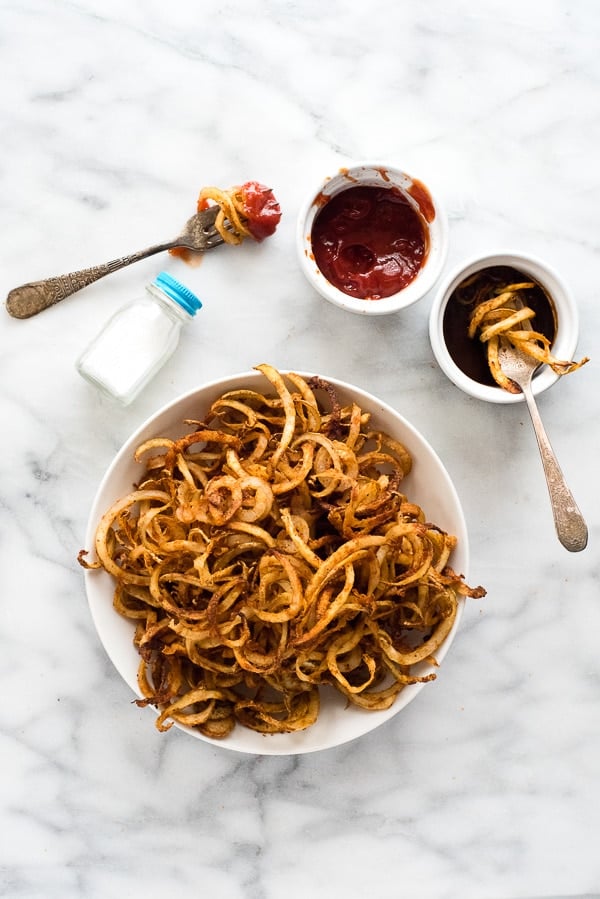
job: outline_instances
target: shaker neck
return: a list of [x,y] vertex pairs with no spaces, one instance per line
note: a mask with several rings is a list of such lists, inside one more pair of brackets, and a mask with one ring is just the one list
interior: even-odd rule
[[153,283],[146,285],[146,289],[151,296],[158,301],[166,313],[174,320],[181,322],[188,322],[192,320],[194,316],[185,309],[175,300],[170,297],[159,287]]

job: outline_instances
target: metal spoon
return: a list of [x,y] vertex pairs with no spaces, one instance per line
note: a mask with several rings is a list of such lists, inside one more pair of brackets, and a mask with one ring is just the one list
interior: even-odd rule
[[538,365],[534,359],[514,348],[507,340],[503,340],[499,349],[499,363],[504,374],[518,385],[524,395],[536,435],[548,487],[556,531],[561,544],[570,552],[578,552],[586,548],[588,538],[588,532],[586,524],[566,483],[541,420],[531,387],[532,376]]
[[205,251],[223,243],[223,238],[215,228],[214,223],[220,207],[214,205],[193,216],[186,222],[183,230],[176,238],[150,247],[127,256],[118,258],[102,265],[35,282],[25,284],[10,291],[6,301],[6,308],[10,315],[16,318],[24,319],[35,315],[107,275],[157,253],[176,248],[185,248],[190,250]]

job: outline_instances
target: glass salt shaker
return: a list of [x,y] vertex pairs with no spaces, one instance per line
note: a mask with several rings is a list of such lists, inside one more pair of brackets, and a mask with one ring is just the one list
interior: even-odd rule
[[146,286],[146,294],[125,305],[111,317],[97,336],[80,356],[76,364],[77,371],[105,394],[125,405],[131,402],[154,376],[173,353],[178,344],[182,325],[192,320],[202,304],[190,290],[166,272],[161,272],[152,283]]

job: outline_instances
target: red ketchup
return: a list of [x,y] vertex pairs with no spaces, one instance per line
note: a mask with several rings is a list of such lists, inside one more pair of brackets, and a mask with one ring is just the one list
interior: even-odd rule
[[274,233],[281,218],[281,210],[272,190],[255,181],[244,183],[240,189],[240,193],[244,208],[244,214],[247,219],[246,224],[254,239],[260,242]]
[[428,236],[426,227],[420,215],[400,191],[394,187],[354,186],[334,195],[317,214],[312,229],[311,237],[313,254],[320,271],[331,284],[346,294],[360,299],[375,300],[395,294],[413,281],[425,262],[428,251]]

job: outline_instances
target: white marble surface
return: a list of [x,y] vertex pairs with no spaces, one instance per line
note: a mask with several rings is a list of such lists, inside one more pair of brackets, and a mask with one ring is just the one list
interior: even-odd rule
[[[0,403],[4,449],[0,477],[1,612],[0,617],[0,895],[18,899],[203,896],[237,899],[393,897],[485,899],[600,895],[600,608],[598,447],[600,442],[600,167],[600,7],[592,0],[373,2],[232,0],[228,3],[4,0],[0,4],[0,154],[1,290],[118,256],[178,231],[203,184],[227,186],[252,177],[272,185],[285,211],[281,226],[269,242],[211,255],[197,269],[161,256],[119,273],[28,322],[1,318]],[[459,635],[436,682],[394,720],[358,741],[326,752],[294,757],[249,757],[210,746],[176,731],[160,736],[107,659],[92,626],[77,558],[96,485],[116,450],[151,411],[193,385],[264,361],[352,380],[394,405],[431,441],[448,467],[461,496],[470,531],[471,582],[486,584],[488,597],[468,606]],[[447,268],[474,252],[508,246],[536,253],[558,268],[577,297],[581,319],[580,351],[593,357],[589,366],[558,384],[539,401],[543,420],[591,531],[588,550],[570,556],[555,538],[540,462],[524,407],[492,407],[463,396],[436,368],[426,334],[431,297],[392,318],[366,320],[325,305],[303,280],[294,255],[295,216],[314,180],[353,160],[388,160],[429,181],[449,209],[451,241]],[[163,268],[185,281],[206,304],[173,359],[138,401],[123,411],[100,397],[74,373],[74,359],[108,316]]]

